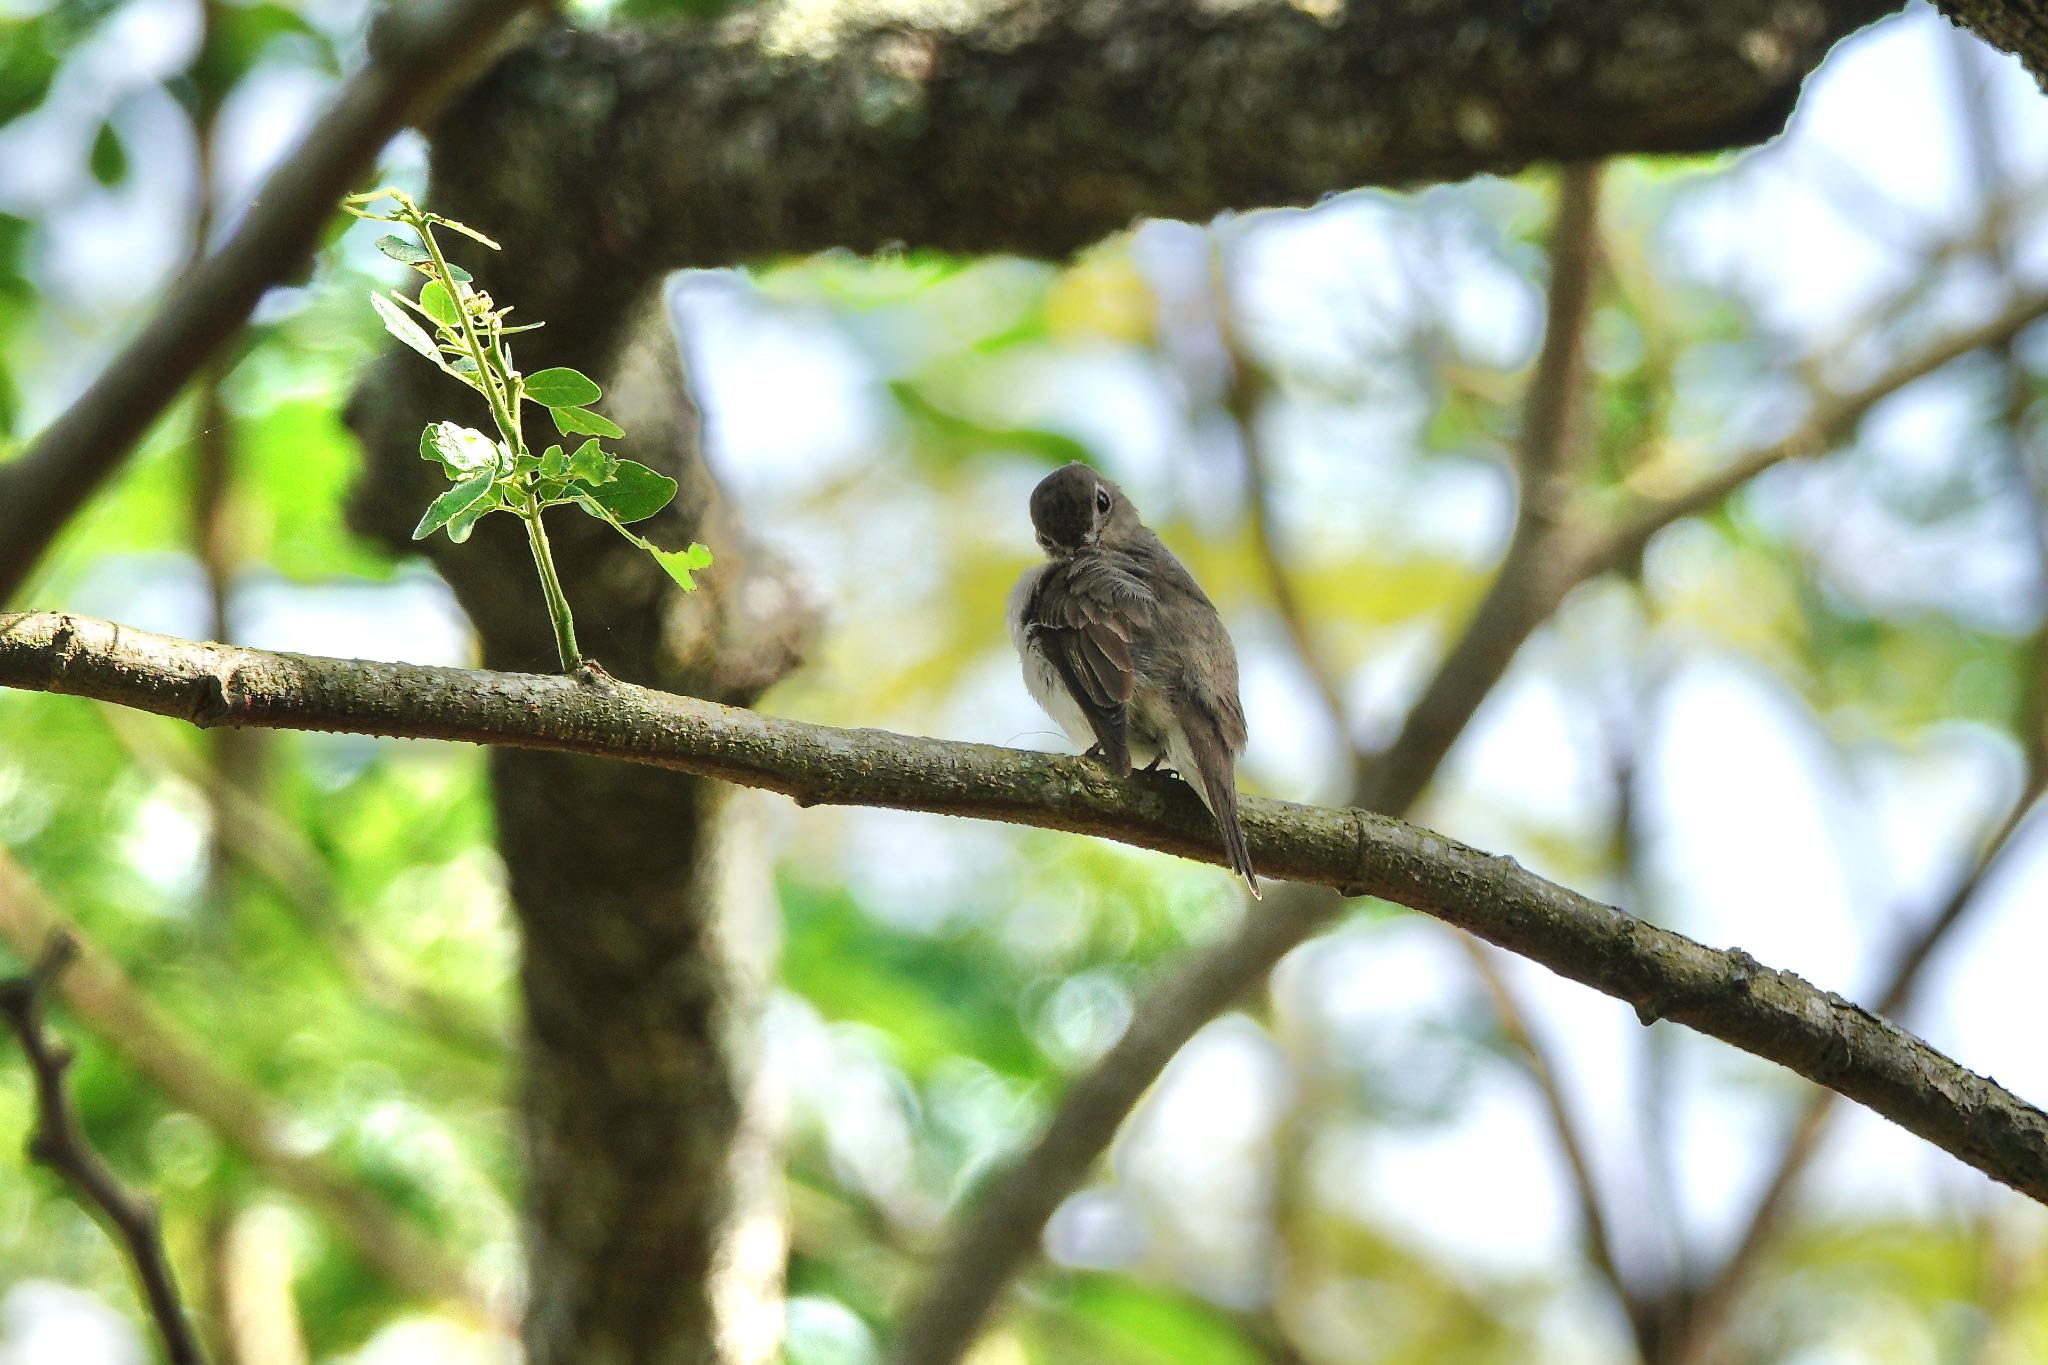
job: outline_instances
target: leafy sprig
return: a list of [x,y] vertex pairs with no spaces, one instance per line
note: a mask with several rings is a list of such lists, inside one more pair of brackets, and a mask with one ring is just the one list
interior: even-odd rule
[[[443,531],[452,543],[463,543],[483,516],[506,512],[524,521],[565,672],[581,666],[572,617],[556,574],[541,515],[546,508],[573,504],[644,550],[686,591],[695,591],[694,572],[711,566],[711,552],[699,543],[680,551],[662,550],[627,527],[660,512],[676,495],[676,482],[653,469],[603,450],[602,440],[623,438],[622,429],[591,408],[603,395],[597,383],[573,368],[557,367],[524,374],[516,368],[507,337],[543,324],[507,325],[510,306],[501,307],[443,252],[434,229],[447,228],[496,251],[498,244],[472,227],[420,208],[404,191],[384,188],[344,199],[343,208],[356,217],[399,225],[413,232],[416,242],[392,233],[377,240],[378,250],[427,277],[416,298],[396,289],[371,295],[372,305],[389,334],[483,396],[490,410],[498,436],[449,421],[431,423],[421,432],[420,455],[439,466],[452,485],[431,502],[412,534],[417,541]],[[565,444],[550,444],[537,454],[528,447],[521,421],[526,402],[545,408]]]

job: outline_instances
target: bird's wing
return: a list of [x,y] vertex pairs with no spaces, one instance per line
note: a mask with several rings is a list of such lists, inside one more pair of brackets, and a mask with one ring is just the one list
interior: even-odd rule
[[1132,638],[1152,625],[1158,604],[1136,577],[1104,558],[1078,556],[1047,571],[1027,607],[1027,627],[1088,720],[1108,762],[1120,774],[1130,770],[1126,708],[1135,693],[1136,677],[1131,650]]

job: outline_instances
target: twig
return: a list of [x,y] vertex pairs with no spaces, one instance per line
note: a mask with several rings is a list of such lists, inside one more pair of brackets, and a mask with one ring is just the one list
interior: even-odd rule
[[263,1095],[219,1069],[206,1050],[153,1007],[108,955],[96,949],[77,928],[50,908],[35,883],[0,850],[0,937],[24,952],[60,933],[76,945],[76,962],[55,987],[69,1008],[169,1099],[210,1127],[274,1184],[332,1224],[338,1233],[397,1287],[459,1305],[479,1322],[493,1321],[492,1312],[469,1283],[460,1263],[363,1185],[322,1157],[291,1151],[277,1137],[289,1127]]
[[1677,489],[1643,498],[1617,515],[1610,525],[1578,531],[1552,572],[1568,584],[1622,567],[1638,556],[1657,532],[1678,520],[1712,508],[1761,473],[1781,463],[1821,453],[1837,445],[1877,403],[1960,358],[1978,350],[2002,347],[2048,313],[2048,292],[2034,291],[2014,296],[1996,316],[1979,325],[1940,337],[1863,385],[1847,391],[1817,393],[1806,419],[1787,437],[1740,453],[1718,468]]
[[62,933],[51,936],[32,972],[0,983],[0,1008],[23,1046],[33,1077],[36,1096],[36,1122],[28,1144],[29,1156],[64,1179],[106,1224],[131,1264],[153,1323],[172,1365],[202,1365],[203,1360],[163,1245],[157,1207],[126,1187],[94,1148],[73,1107],[63,1079],[73,1054],[43,1031],[41,995],[51,987],[74,956],[75,942]]
[[1626,1280],[1615,1255],[1608,1216],[1593,1173],[1589,1153],[1552,1060],[1528,1024],[1528,1013],[1494,956],[1494,951],[1468,934],[1456,936],[1486,991],[1497,1023],[1536,1088],[1567,1169],[1585,1235],[1587,1255],[1628,1318],[1639,1356],[1645,1361],[1655,1360],[1656,1324],[1653,1307]]
[[241,226],[220,249],[191,268],[175,284],[147,327],[113,358],[89,388],[0,473],[0,604],[12,597],[48,544],[184,386],[242,323],[265,290],[285,278],[302,262],[339,200],[391,135],[410,123],[424,122],[499,52],[498,41],[538,0],[438,0],[437,4],[394,6],[372,31],[373,60],[345,84],[328,110],[256,193]]
[[[1805,1103],[1746,1221],[1740,1238],[1706,1283],[1691,1293],[1678,1360],[1683,1365],[1706,1360],[1740,1294],[1790,1212],[1792,1198],[1815,1157],[1835,1108],[1836,1092],[1824,1088],[1814,1091]],[[1932,916],[1902,944],[1885,976],[1876,1010],[1894,1018],[1906,1012],[1933,951],[1979,899],[1983,885],[2013,845],[2013,837],[2044,786],[2036,774],[1971,869]]]

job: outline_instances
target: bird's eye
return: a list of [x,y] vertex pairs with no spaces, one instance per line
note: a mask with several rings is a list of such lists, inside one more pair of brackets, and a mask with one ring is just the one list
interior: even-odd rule
[[1096,498],[1096,505],[1099,513],[1106,515],[1111,509],[1111,496],[1106,489],[1098,487]]

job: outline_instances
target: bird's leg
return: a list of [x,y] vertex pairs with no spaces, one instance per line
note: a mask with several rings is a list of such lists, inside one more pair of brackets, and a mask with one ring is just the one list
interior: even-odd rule
[[1165,755],[1164,750],[1155,755],[1154,759],[1140,771],[1150,773],[1160,771]]
[[1084,752],[1082,756],[1090,758],[1100,758],[1104,757],[1102,745],[1098,742],[1089,746]]

